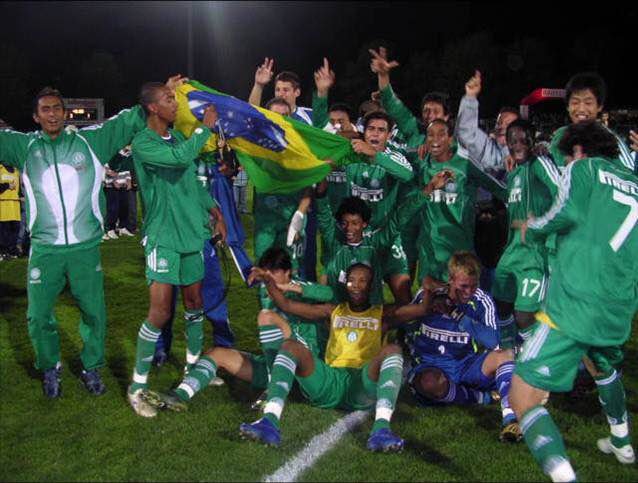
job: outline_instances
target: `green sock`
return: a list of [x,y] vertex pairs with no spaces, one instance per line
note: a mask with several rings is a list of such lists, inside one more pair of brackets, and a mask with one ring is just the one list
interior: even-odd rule
[[520,421],[520,425],[526,443],[532,454],[545,473],[554,481],[575,481],[576,477],[567,456],[563,440],[557,427],[544,407],[539,405],[534,407],[525,413]]
[[611,433],[611,442],[615,447],[619,448],[632,443],[629,434],[627,419],[626,400],[623,384],[617,372],[613,369],[612,372],[599,377],[594,378],[598,389],[600,402],[609,422]]
[[377,385],[377,398],[375,420],[372,429],[372,433],[383,428],[389,428],[390,420],[395,407],[401,384],[403,367],[403,356],[400,354],[390,354],[383,359],[380,370]]
[[517,326],[514,319],[514,315],[511,315],[505,319],[498,319],[499,342],[499,346],[503,349],[510,349],[514,347],[516,339],[517,331]]
[[283,332],[275,325],[259,325],[259,338],[263,353],[266,359],[266,363],[269,371],[271,370],[273,363],[283,341]]
[[187,345],[186,362],[189,370],[194,366],[201,354],[203,343],[203,309],[195,309],[193,310],[187,310],[184,312],[185,326],[185,333]]
[[295,373],[298,361],[292,354],[285,351],[280,351],[274,360],[271,372],[271,379],[267,390],[268,398],[264,410],[264,417],[274,424],[278,428],[281,415],[287,397],[294,381]]
[[139,389],[145,389],[147,386],[147,381],[151,366],[155,350],[155,346],[160,335],[161,331],[145,320],[142,324],[138,332],[136,354],[136,362],[133,377],[133,382],[129,389],[131,393]]
[[180,384],[174,391],[181,401],[185,401],[189,400],[200,390],[208,386],[210,382],[216,375],[217,365],[213,359],[205,355],[202,355]]

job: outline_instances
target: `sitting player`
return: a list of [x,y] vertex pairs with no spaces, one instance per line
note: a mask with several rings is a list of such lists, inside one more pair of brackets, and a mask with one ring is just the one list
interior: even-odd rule
[[[506,132],[507,147],[516,166],[508,174],[508,215],[510,226],[508,244],[497,266],[492,295],[496,301],[501,329],[501,347],[513,347],[517,325],[522,339],[526,338],[534,322],[534,313],[539,310],[543,299],[547,280],[546,273],[546,249],[544,243],[520,243],[520,231],[513,226],[513,220],[525,219],[529,213],[542,214],[548,210],[558,190],[560,174],[553,162],[547,157],[534,157],[534,131],[532,125],[525,120],[517,120],[508,125]],[[515,316],[516,326],[514,322],[513,311]]]
[[358,262],[349,268],[347,274],[348,301],[340,304],[321,304],[311,305],[293,301],[285,297],[272,277],[267,278],[268,290],[275,303],[287,313],[314,320],[330,320],[330,334],[324,361],[298,341],[290,339],[284,341],[272,367],[271,378],[268,388],[268,398],[263,417],[251,424],[241,424],[240,433],[244,437],[275,446],[280,444],[280,417],[293,382],[297,380],[303,393],[313,405],[323,408],[339,408],[347,410],[367,409],[376,404],[376,417],[367,445],[371,451],[401,451],[405,442],[391,432],[389,425],[401,384],[403,361],[400,347],[394,344],[382,346],[382,336],[391,324],[406,322],[422,315],[429,299],[419,305],[392,306],[370,305],[370,293],[374,270],[367,265]]
[[[514,366],[512,350],[498,350],[498,334],[494,304],[489,295],[479,289],[480,263],[477,257],[468,252],[456,252],[449,261],[449,286],[447,290],[439,288],[433,296],[432,311],[407,329],[406,340],[415,366],[410,372],[408,378],[409,387],[419,402],[425,405],[438,404],[479,404],[489,402],[489,391],[496,388],[500,394],[503,417],[503,425],[500,436],[501,441],[520,441],[522,435],[514,414],[509,404],[508,394]],[[476,346],[477,342],[488,350],[478,352]],[[430,279],[426,279],[425,286],[429,285]],[[420,292],[417,299],[424,295]]]
[[[186,404],[197,392],[211,384],[215,379],[219,368],[223,368],[227,373],[251,384],[254,389],[262,390],[266,388],[271,367],[284,339],[292,338],[298,341],[319,357],[323,357],[327,336],[327,332],[322,324],[287,313],[274,306],[264,289],[260,288],[260,297],[263,307],[258,316],[259,338],[264,355],[256,355],[225,347],[215,347],[207,351],[189,372],[175,390],[166,395],[147,390],[144,395],[144,399],[155,408],[182,411],[186,409]],[[290,257],[283,248],[269,248],[263,255],[249,277],[249,282],[271,278],[279,290],[286,293],[286,297],[307,302],[326,302],[333,298],[332,290],[328,287],[299,281],[291,277],[292,265]]]

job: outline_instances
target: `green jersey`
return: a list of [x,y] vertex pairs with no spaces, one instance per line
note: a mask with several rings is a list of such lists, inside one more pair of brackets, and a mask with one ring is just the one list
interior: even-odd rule
[[169,137],[164,138],[150,128],[146,128],[135,136],[132,145],[132,154],[145,208],[143,229],[148,246],[160,246],[181,253],[189,253],[201,251],[206,235],[203,213],[214,206],[214,202],[203,186],[197,181],[195,159],[212,133],[203,125],[194,131],[193,136],[187,140],[181,132],[169,129]]
[[560,173],[552,161],[546,157],[537,157],[526,163],[517,165],[507,176],[507,190],[508,194],[507,203],[508,219],[510,228],[508,235],[508,246],[515,246],[526,247],[520,241],[520,230],[512,227],[512,221],[517,220],[526,220],[530,214],[534,216],[540,216],[548,211],[558,191],[558,186],[560,179]]
[[25,191],[28,226],[34,247],[46,251],[86,248],[98,245],[103,234],[104,214],[104,197],[102,189],[104,174],[103,166],[145,126],[144,114],[140,106],[122,111],[102,124],[77,130],[67,127],[54,140],[41,131],[26,134],[9,130],[0,131],[0,158],[5,165],[17,167],[21,172]]
[[436,162],[429,153],[421,164],[419,177],[424,186],[438,173],[444,170],[450,170],[454,175],[444,188],[432,191],[425,205],[425,209],[421,211],[422,219],[422,225],[420,239],[431,246],[432,254],[440,251],[451,254],[458,250],[472,250],[474,241],[475,207],[477,188],[481,186],[503,201],[506,195],[506,191],[503,185],[493,178],[485,173],[468,159],[461,156],[457,152],[451,159],[445,162]]
[[412,180],[414,176],[413,168],[402,153],[387,147],[383,152],[378,152],[373,158],[361,157],[368,161],[348,164],[345,168],[345,172],[350,195],[366,201],[371,210],[370,228],[375,229],[385,225],[396,204],[401,182],[406,183]]
[[[618,345],[625,342],[630,334],[632,319],[638,307],[638,192],[638,178],[627,170],[616,166],[612,161],[599,158],[590,158],[573,162],[566,167],[560,182],[558,196],[550,209],[544,216],[531,220],[528,224],[527,236],[531,239],[557,232],[559,242],[545,303],[545,311],[556,325],[570,337],[587,345],[602,346]],[[574,307],[587,307],[587,313],[574,314]]]
[[420,125],[418,120],[396,95],[390,85],[380,90],[382,105],[388,114],[396,123],[398,130],[401,135],[401,140],[407,148],[416,148],[425,143],[425,134],[421,132]]
[[[619,152],[619,157],[612,160],[613,163],[634,173],[637,167],[635,161],[635,153],[632,153],[623,140],[615,133],[609,129],[606,128],[617,140]],[[552,137],[550,147],[550,152],[557,166],[563,168],[566,164],[565,156],[558,148],[559,144],[563,137],[568,126],[563,126],[555,131]]]

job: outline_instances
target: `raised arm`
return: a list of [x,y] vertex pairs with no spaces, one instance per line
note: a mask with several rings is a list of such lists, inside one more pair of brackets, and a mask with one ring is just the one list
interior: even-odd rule
[[431,310],[432,291],[428,288],[421,290],[422,296],[421,302],[417,304],[412,303],[404,305],[384,305],[383,314],[383,329],[384,331],[404,324],[423,317],[429,314]]
[[250,93],[248,100],[249,103],[260,107],[262,101],[263,89],[272,79],[274,71],[273,70],[274,60],[270,58],[266,57],[261,65],[256,69],[254,84]]
[[335,74],[330,68],[328,60],[324,57],[322,66],[315,71],[314,75],[316,90],[313,94],[312,107],[312,118],[313,126],[320,128],[324,128],[329,123],[328,110],[328,95],[330,88],[335,84]]
[[263,278],[270,296],[275,304],[284,312],[310,320],[320,321],[329,318],[335,307],[335,304],[311,304],[295,301],[285,297],[284,293],[277,285],[274,279],[270,274],[266,272]]

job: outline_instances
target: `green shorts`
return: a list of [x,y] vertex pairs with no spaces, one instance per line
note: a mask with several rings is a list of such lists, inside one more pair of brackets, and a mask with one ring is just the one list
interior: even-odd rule
[[451,252],[443,251],[434,252],[427,244],[423,244],[419,249],[418,274],[418,281],[422,282],[424,278],[428,275],[437,280],[447,282],[448,278],[448,261],[452,254]]
[[525,343],[516,361],[515,373],[527,383],[534,387],[552,392],[566,392],[572,389],[579,365],[584,355],[588,355],[600,371],[606,374],[610,373],[615,365],[622,361],[622,351],[619,346],[603,347],[595,347],[576,341],[557,328],[552,327],[552,323],[544,312],[538,312],[537,319],[532,335]]
[[303,393],[313,406],[324,408],[337,408],[350,411],[370,408],[376,403],[376,382],[370,379],[368,373],[368,362],[360,368],[337,368],[329,366],[321,359],[313,355],[315,368],[312,374],[307,377],[295,376]]
[[381,252],[380,256],[381,260],[380,261],[383,278],[389,277],[395,275],[409,274],[408,261],[406,254],[403,248],[401,236],[398,235],[390,248]]
[[545,274],[544,262],[540,254],[527,250],[506,250],[496,268],[492,291],[493,297],[497,300],[513,303],[516,310],[526,312],[535,312],[539,310],[544,297],[547,281]]
[[202,252],[180,253],[174,251],[160,246],[153,247],[145,246],[146,264],[146,276],[149,286],[152,282],[156,282],[180,286],[187,286],[200,281],[204,278],[204,265]]

